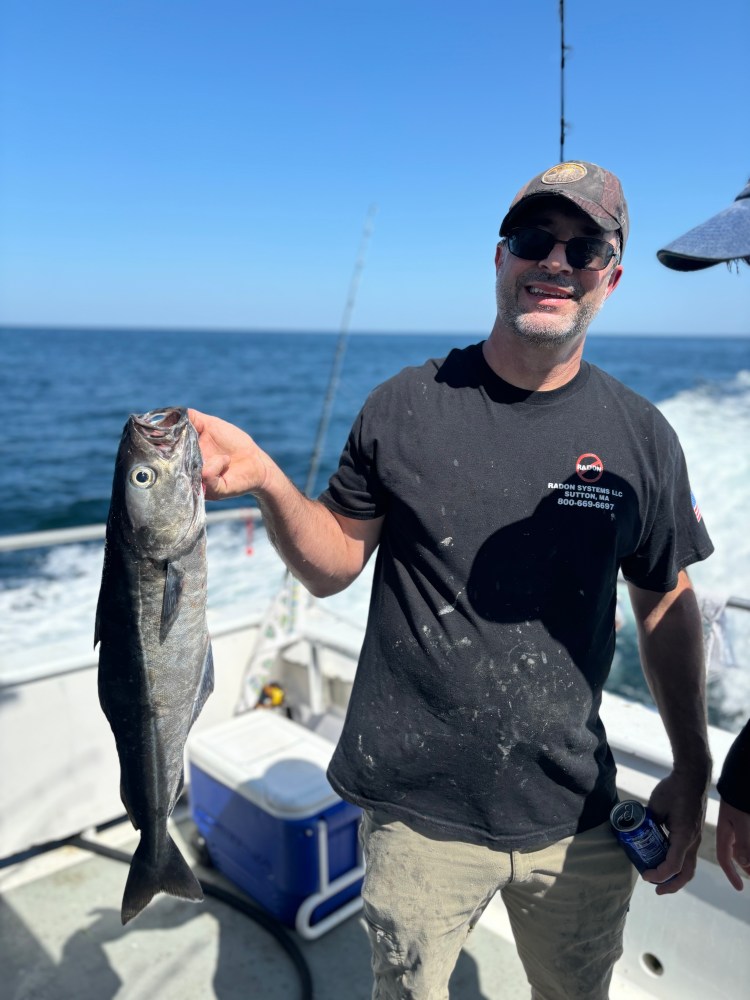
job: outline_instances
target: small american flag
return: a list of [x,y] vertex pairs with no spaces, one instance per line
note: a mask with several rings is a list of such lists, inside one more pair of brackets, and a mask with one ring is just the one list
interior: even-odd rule
[[702,515],[695,496],[692,490],[690,496],[692,505],[697,521],[700,522],[702,518]]

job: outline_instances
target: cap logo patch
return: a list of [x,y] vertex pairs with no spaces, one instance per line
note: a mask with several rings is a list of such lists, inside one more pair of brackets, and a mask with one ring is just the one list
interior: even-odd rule
[[541,178],[541,183],[552,185],[558,185],[572,183],[580,180],[587,175],[587,169],[583,164],[576,162],[566,162],[557,165],[547,170]]

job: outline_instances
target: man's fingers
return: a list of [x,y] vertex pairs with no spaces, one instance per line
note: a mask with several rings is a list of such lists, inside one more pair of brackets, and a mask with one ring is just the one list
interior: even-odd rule
[[727,878],[731,885],[738,891],[743,891],[743,881],[734,865],[731,857],[724,859],[719,857],[719,863]]
[[203,462],[202,477],[207,500],[217,500],[244,495],[262,487],[268,471],[259,448],[248,434],[235,425],[193,409],[188,409],[191,420],[199,435],[199,443]]
[[735,861],[744,869],[746,873],[750,875],[750,849],[747,844],[740,843],[736,838],[736,832],[730,822],[720,823],[717,828],[716,839],[716,849],[717,859],[729,882],[738,891],[743,891],[743,880],[735,865]]
[[203,461],[202,478],[207,499],[220,499],[228,494],[228,486],[224,476],[229,464],[229,456],[223,455],[216,455]]
[[654,885],[657,895],[673,894],[683,888],[693,877],[696,865],[694,860],[687,859],[680,865],[674,861],[666,860],[658,867],[643,873],[644,879]]
[[672,843],[665,859],[660,865],[643,873],[644,880],[656,886],[657,895],[671,894],[677,892],[693,878],[696,867],[696,857],[698,845],[685,849],[678,844]]
[[229,464],[230,460],[229,455],[214,455],[204,460],[202,471],[203,480],[208,483],[222,476]]
[[750,874],[750,840],[744,839],[735,832],[735,836],[733,852],[736,862],[744,869],[747,874]]

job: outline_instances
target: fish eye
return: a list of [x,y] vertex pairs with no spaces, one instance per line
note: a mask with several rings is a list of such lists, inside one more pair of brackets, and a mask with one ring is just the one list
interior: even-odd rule
[[134,486],[143,489],[148,489],[155,483],[157,476],[155,471],[151,467],[145,466],[137,466],[130,472],[130,483]]

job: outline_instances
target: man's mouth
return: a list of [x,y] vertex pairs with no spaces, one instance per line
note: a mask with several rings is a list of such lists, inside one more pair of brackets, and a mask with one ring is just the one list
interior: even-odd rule
[[527,293],[532,296],[541,299],[560,299],[564,300],[573,298],[573,291],[570,289],[565,289],[558,286],[542,285],[531,284],[525,286]]

